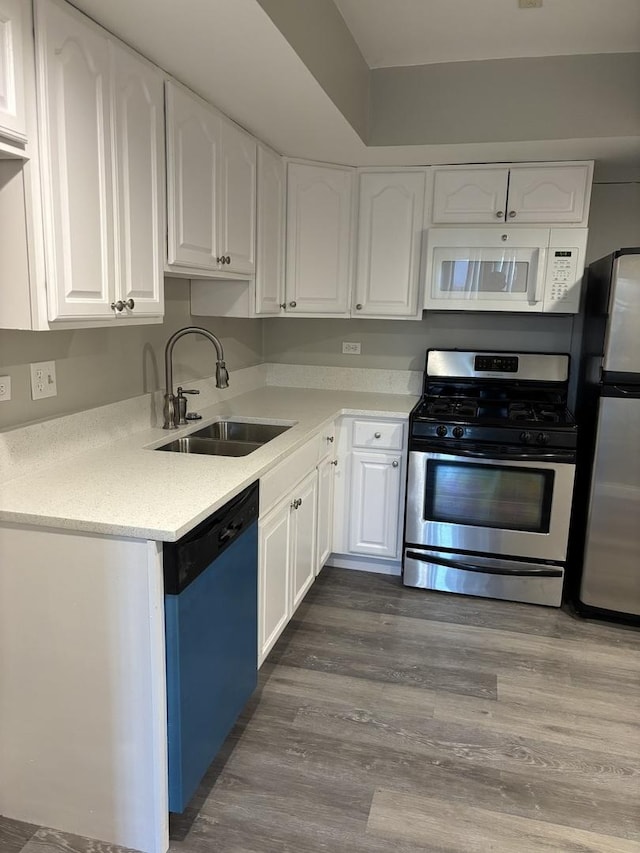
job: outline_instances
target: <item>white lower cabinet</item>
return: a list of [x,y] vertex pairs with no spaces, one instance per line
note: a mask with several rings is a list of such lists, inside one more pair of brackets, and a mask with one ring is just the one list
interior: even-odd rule
[[264,660],[315,579],[317,562],[318,475],[315,467],[259,523],[259,665]]
[[333,550],[333,515],[335,476],[337,461],[333,454],[324,459],[318,466],[318,505],[317,546],[318,555],[317,562],[317,574],[323,568]]
[[338,432],[338,469],[334,505],[334,554],[363,559],[361,567],[366,569],[366,560],[373,561],[399,561],[401,549],[407,450],[407,432],[405,419],[387,419],[347,418],[342,419]]

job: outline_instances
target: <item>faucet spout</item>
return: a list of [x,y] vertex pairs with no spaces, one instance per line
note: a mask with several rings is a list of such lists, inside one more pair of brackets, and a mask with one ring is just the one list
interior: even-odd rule
[[228,387],[229,376],[224,359],[223,348],[218,338],[212,333],[202,327],[186,327],[177,331],[168,339],[165,349],[165,386],[164,409],[164,429],[177,429],[177,415],[173,390],[173,350],[176,342],[187,334],[199,334],[207,338],[214,345],[216,352],[216,386],[223,389]]

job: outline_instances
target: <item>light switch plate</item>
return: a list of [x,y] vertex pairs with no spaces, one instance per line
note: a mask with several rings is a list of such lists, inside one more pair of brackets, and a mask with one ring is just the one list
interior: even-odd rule
[[8,376],[0,376],[0,401],[7,401],[11,400],[11,377],[7,375]]
[[54,361],[47,362],[35,363],[30,364],[32,400],[35,400],[57,396],[56,374]]

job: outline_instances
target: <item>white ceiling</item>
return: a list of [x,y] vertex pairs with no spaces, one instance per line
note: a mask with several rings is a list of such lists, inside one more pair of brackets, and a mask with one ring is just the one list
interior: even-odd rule
[[[547,140],[516,142],[367,147],[261,7],[253,0],[118,0],[72,0],[75,5],[283,155],[350,165],[394,165],[541,160],[594,159],[617,165],[639,164],[640,146],[637,137]],[[469,0],[477,6],[495,0]],[[601,0],[603,4],[622,3],[626,0]],[[367,6],[379,0],[358,0]],[[395,5],[407,0],[388,0]],[[421,0],[425,5],[440,0]],[[592,0],[573,0],[587,5]],[[463,0],[443,0],[448,3],[457,3]],[[548,3],[571,0],[544,0]],[[640,7],[640,0],[631,1]]]
[[517,0],[334,0],[370,68],[476,60],[541,56],[640,51],[640,0],[543,0],[542,8],[520,9]]

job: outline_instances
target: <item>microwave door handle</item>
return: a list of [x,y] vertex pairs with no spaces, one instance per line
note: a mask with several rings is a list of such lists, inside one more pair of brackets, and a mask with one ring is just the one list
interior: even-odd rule
[[407,550],[406,557],[417,561],[439,565],[444,567],[487,574],[514,576],[541,577],[562,577],[563,573],[561,569],[553,567],[541,567],[537,566],[521,567],[516,570],[498,566],[480,565],[428,554],[423,554]]
[[543,300],[544,285],[546,277],[547,256],[547,252],[545,248],[541,248],[535,251],[538,257],[536,273],[533,281],[529,281],[528,294],[528,301],[530,305],[535,305],[539,303]]

